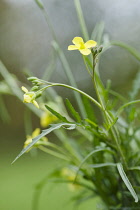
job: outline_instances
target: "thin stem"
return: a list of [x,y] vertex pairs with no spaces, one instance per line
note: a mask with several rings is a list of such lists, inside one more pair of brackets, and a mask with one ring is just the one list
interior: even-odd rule
[[76,88],[65,84],[59,83],[53,83],[43,81],[48,84],[50,84],[44,87],[38,91],[36,93],[40,91],[44,91],[46,89],[50,87],[57,86],[62,86],[73,90],[80,93],[81,94],[85,96],[89,99],[101,109],[102,109],[101,105],[99,104],[101,103],[99,103],[93,98],[89,95],[82,91]]
[[88,72],[91,77],[92,77],[92,75],[87,63],[84,55],[83,56],[84,64],[85,64],[87,72]]
[[120,115],[120,114],[123,110],[125,108],[130,105],[138,103],[140,103],[140,100],[134,100],[136,101],[132,101],[127,103],[123,105],[118,109],[117,114],[116,116]]
[[[105,107],[99,92],[98,89],[97,85],[96,80],[97,73],[96,72],[97,64],[95,60],[96,58],[93,53],[93,81],[96,93],[98,98],[103,111],[104,115],[105,118],[107,123],[109,124],[112,123],[112,119],[109,114],[105,108]],[[127,163],[124,155],[119,143],[119,135],[117,130],[115,126],[116,125],[114,125],[110,127],[110,131],[113,138],[120,154],[123,162],[126,168],[128,168],[127,165]]]
[[83,35],[83,36],[86,41],[89,40],[88,30],[87,29],[84,18],[81,6],[80,1],[81,0],[74,0],[75,6],[77,13],[79,21]]

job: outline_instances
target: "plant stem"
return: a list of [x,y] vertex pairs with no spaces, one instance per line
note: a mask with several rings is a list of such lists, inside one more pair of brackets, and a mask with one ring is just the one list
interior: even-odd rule
[[[112,119],[111,117],[105,108],[104,103],[101,97],[101,94],[99,92],[96,80],[97,75],[98,77],[96,70],[97,65],[96,60],[96,55],[93,54],[93,78],[92,78],[96,93],[100,104],[102,108],[102,110],[104,114],[105,119],[108,124],[112,123]],[[117,130],[115,126],[113,124],[110,128],[110,132],[113,138],[118,149],[118,150],[123,162],[126,169],[128,168],[127,165],[125,158],[125,157],[122,150],[120,146],[119,139],[119,135]]]

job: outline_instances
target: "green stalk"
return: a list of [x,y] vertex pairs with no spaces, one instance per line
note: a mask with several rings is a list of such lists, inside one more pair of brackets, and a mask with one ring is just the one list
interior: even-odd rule
[[65,87],[73,90],[85,96],[95,104],[99,107],[97,108],[99,108],[103,110],[100,104],[101,103],[99,103],[93,98],[89,95],[82,91],[76,88],[65,84],[59,83],[53,83],[47,82],[43,81],[48,84],[48,85],[42,88],[38,91],[35,93],[42,91],[43,91],[50,87],[59,86]]
[[[103,114],[104,112],[104,116],[106,120],[106,121],[108,124],[112,123],[111,117],[110,116],[105,108],[104,103],[105,102],[103,102],[98,89],[96,81],[96,77],[98,76],[96,71],[97,65],[94,54],[93,55],[93,81],[96,93],[99,101],[102,108]],[[127,165],[125,158],[125,157],[119,143],[119,135],[117,130],[115,126],[113,125],[110,129],[111,134],[114,140],[120,154],[122,158],[122,160],[126,168],[128,168]]]
[[74,0],[75,6],[77,13],[79,21],[83,35],[83,36],[85,40],[85,41],[89,40],[88,30],[87,29],[84,18],[82,11],[81,4],[80,5],[80,0]]

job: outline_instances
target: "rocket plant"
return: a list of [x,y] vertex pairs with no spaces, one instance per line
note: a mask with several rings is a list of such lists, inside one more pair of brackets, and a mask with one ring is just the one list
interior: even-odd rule
[[[139,160],[139,154],[136,159],[132,160],[138,153],[139,150],[137,148],[139,144],[135,136],[138,128],[136,123],[134,123],[136,114],[137,116],[138,114],[132,105],[140,101],[138,100],[126,103],[118,107],[118,104],[112,105],[114,100],[120,100],[121,96],[118,94],[114,94],[114,98],[110,97],[110,87],[104,86],[100,78],[98,67],[99,58],[104,46],[98,44],[95,40],[90,40],[84,43],[83,38],[79,37],[75,37],[72,42],[76,45],[69,45],[67,50],[79,50],[83,57],[86,69],[93,83],[93,87],[96,92],[96,98],[89,95],[85,92],[77,88],[70,85],[60,83],[56,83],[37,78],[38,77],[30,77],[27,79],[33,83],[32,91],[25,91],[23,103],[32,103],[38,108],[40,107],[36,101],[37,97],[47,93],[47,89],[59,86],[70,89],[76,92],[80,95],[84,113],[81,113],[75,109],[72,103],[67,98],[65,108],[62,113],[58,112],[52,107],[44,103],[44,107],[54,116],[57,120],[41,133],[35,137],[31,141],[26,140],[24,148],[15,160],[17,160],[20,156],[29,151],[32,147],[36,147],[41,150],[66,161],[65,167],[55,169],[48,179],[54,179],[54,182],[65,182],[70,184],[70,189],[79,191],[79,199],[90,198],[98,196],[101,200],[103,209],[127,209],[125,208],[137,209],[137,205],[139,198],[139,172],[140,166],[133,164]],[[63,129],[73,131],[74,129],[79,137],[79,141],[77,138],[72,140],[67,137],[65,140],[60,138],[62,143],[61,147],[48,141],[40,141],[49,133],[59,129]],[[92,105],[96,106],[100,112],[99,116],[96,116]],[[55,152],[47,149],[49,146],[56,150]],[[121,114],[126,112],[127,114],[125,117]],[[26,90],[26,88],[22,86],[22,90]],[[91,54],[91,58],[87,56]],[[27,98],[25,94],[29,94]],[[136,125],[136,128],[131,127]],[[131,136],[133,137],[130,143]]]
[[[84,37],[76,36],[72,41],[73,45],[68,46],[69,53],[79,53],[72,50],[78,50],[82,55],[84,68],[88,73],[93,85],[96,95],[92,96],[83,91],[78,88],[70,67],[66,58],[58,43],[57,39],[49,20],[44,5],[39,0],[35,0],[37,4],[42,11],[49,24],[53,38],[52,46],[58,55],[68,78],[70,84],[64,84],[50,81],[49,76],[40,79],[34,76],[27,78],[32,84],[30,91],[26,87],[22,86],[23,93],[19,88],[17,84],[17,80],[8,72],[2,63],[0,63],[0,71],[5,80],[8,85],[8,93],[15,95],[24,102],[26,106],[40,118],[41,125],[44,129],[37,128],[29,134],[28,134],[22,150],[16,158],[14,162],[25,153],[29,152],[33,149],[39,149],[53,156],[62,160],[62,166],[57,168],[55,164],[53,171],[42,181],[37,186],[37,192],[42,190],[45,184],[50,181],[56,184],[60,183],[64,183],[68,184],[70,190],[76,191],[77,195],[72,198],[77,204],[89,199],[94,199],[98,196],[100,205],[97,204],[97,209],[112,210],[139,209],[140,189],[140,140],[139,135],[140,131],[139,127],[140,111],[137,105],[140,101],[137,97],[139,91],[140,73],[138,72],[127,97],[125,97],[111,89],[111,84],[109,80],[104,85],[100,77],[99,68],[100,56],[113,45],[125,48],[128,52],[140,61],[140,54],[134,49],[120,42],[106,42],[101,32],[103,27],[98,27],[99,31],[94,30],[90,39],[83,16],[79,0],[74,0],[83,36]],[[66,100],[57,94],[55,87],[59,86],[71,90],[74,94],[75,101],[77,104],[76,109],[74,104],[70,102],[69,95]],[[59,141],[59,144],[53,142],[46,136],[52,132],[54,133]],[[39,196],[35,197],[33,204],[33,209],[40,208],[35,206],[38,201],[39,204]],[[30,122],[27,117],[26,126]],[[48,100],[44,100],[44,94]]]

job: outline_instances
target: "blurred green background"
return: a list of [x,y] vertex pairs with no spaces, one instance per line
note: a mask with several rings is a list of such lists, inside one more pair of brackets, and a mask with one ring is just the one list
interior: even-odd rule
[[[23,146],[26,137],[24,130],[24,119],[23,115],[24,109],[24,105],[16,97],[10,96],[3,96],[3,98],[11,119],[10,123],[5,123],[0,118],[0,137],[1,141],[0,154],[0,166],[1,170],[0,175],[0,209],[5,210],[14,210],[21,209],[31,210],[33,194],[36,184],[48,174],[56,165],[60,164],[59,161],[40,152],[37,156],[31,157],[29,154],[25,155],[12,166],[11,163]],[[14,74],[24,82],[26,82],[26,77],[22,72],[24,68],[29,69],[36,76],[41,77],[49,64],[52,51],[51,45],[52,37],[48,27],[41,12],[33,0],[0,0],[0,58],[10,72]],[[123,41],[140,51],[140,26],[139,22],[140,16],[139,10],[140,2],[136,0],[132,2],[117,0],[119,1],[103,0],[86,0],[88,1],[81,0],[81,4],[89,33],[91,33],[96,24],[102,21],[105,25],[104,33],[108,35],[111,40],[116,40]],[[79,87],[91,94],[93,94],[91,83],[83,65],[81,57],[78,53],[71,53],[67,51],[67,47],[71,42],[74,36],[81,36],[81,33],[73,0],[66,1],[62,0],[43,0],[60,44],[68,60]],[[139,67],[139,63],[133,57],[123,50],[115,47],[103,54],[100,65],[101,77],[105,83],[107,79],[111,79],[113,88],[122,91],[126,94],[133,78]],[[40,202],[40,210],[49,209],[49,210],[62,209],[70,210],[74,208],[73,203],[68,201],[73,194],[67,190],[67,186],[63,185],[48,184],[43,190]],[[55,71],[51,79],[58,82],[69,83],[65,75],[58,57],[56,57],[56,66]],[[84,210],[96,209],[94,201],[89,201],[84,203],[75,209]],[[72,93],[59,88],[58,91],[64,98],[68,96],[72,99]],[[39,120],[34,118],[33,127],[39,126]],[[1,80],[4,78],[0,75]]]

